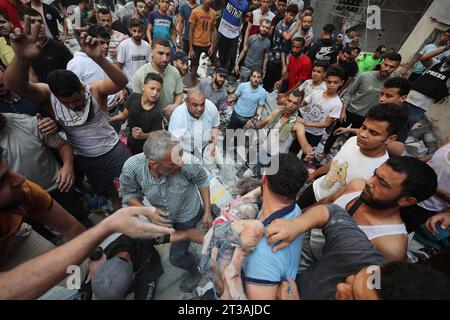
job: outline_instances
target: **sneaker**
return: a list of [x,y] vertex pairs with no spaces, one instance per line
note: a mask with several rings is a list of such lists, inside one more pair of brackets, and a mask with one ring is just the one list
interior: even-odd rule
[[181,284],[180,285],[180,291],[184,293],[190,292],[194,290],[199,282],[201,280],[202,276],[200,272],[196,270],[197,271],[190,271],[183,280]]

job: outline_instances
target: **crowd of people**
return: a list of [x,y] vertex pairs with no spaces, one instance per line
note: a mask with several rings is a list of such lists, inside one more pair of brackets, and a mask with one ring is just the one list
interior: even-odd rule
[[[297,0],[193,0],[132,0],[134,11],[119,15],[120,2],[87,0],[43,2],[39,1],[0,0],[0,299],[36,299],[55,286],[69,287],[68,267],[78,266],[78,299],[155,300],[159,276],[164,272],[156,245],[170,243],[169,264],[186,271],[178,289],[189,294],[209,280],[213,287],[194,299],[255,299],[259,300],[332,299],[450,299],[450,138],[440,139],[422,155],[408,154],[408,139],[430,133],[426,110],[450,96],[450,29],[441,31],[435,43],[428,44],[410,61],[403,61],[400,53],[381,44],[373,53],[361,47],[361,35],[353,28],[345,30],[331,23],[313,31],[314,9]],[[233,192],[234,201],[221,207],[212,202],[212,178],[221,181],[222,172],[231,169],[238,192]],[[100,244],[113,233],[121,235],[104,247]],[[77,39],[79,51],[68,45],[71,35]]]

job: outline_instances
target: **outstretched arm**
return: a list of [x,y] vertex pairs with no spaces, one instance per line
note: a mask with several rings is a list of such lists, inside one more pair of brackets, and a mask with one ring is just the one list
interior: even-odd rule
[[312,208],[298,217],[290,220],[280,219],[276,219],[267,227],[265,232],[267,240],[270,245],[277,243],[272,249],[274,252],[278,250],[286,247],[300,235],[305,232],[314,228],[321,228],[329,219],[330,215],[327,207],[322,205]]
[[160,227],[153,224],[141,221],[137,216],[142,215],[147,216],[152,210],[148,208],[130,208],[119,209],[115,214],[110,216],[97,225],[83,233],[71,241],[44,254],[30,260],[9,271],[0,273],[0,299],[36,299],[67,276],[67,267],[79,264],[91,254],[94,250],[106,237],[115,232],[123,233],[135,238],[144,238],[161,236],[167,234],[172,234],[175,230],[171,228]]

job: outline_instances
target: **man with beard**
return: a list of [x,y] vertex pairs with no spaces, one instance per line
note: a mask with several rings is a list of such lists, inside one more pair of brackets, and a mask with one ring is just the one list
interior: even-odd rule
[[[348,212],[375,247],[383,256],[385,261],[405,261],[408,242],[407,230],[401,216],[401,210],[427,199],[434,194],[437,188],[437,175],[431,167],[418,159],[410,157],[392,157],[373,171],[373,176],[366,180],[362,179],[353,180],[343,189],[332,195],[321,200],[316,204],[325,204],[334,203]],[[321,254],[323,247],[319,238],[323,238],[320,233],[313,229],[310,241],[305,241],[302,256],[302,268],[312,264]]]
[[353,128],[357,128],[361,126],[369,109],[377,103],[384,83],[398,67],[402,59],[400,55],[395,53],[386,56],[380,67],[380,70],[376,71],[363,72],[358,74],[353,82],[348,88],[342,98],[343,102],[343,106],[339,120],[334,127],[333,132],[327,140],[324,151],[328,153],[336,140],[336,136],[334,133],[338,128],[351,126]]
[[[141,21],[142,26],[145,31],[147,30],[147,23],[146,4],[144,0],[134,0],[134,9],[135,7],[133,14],[125,15],[122,17],[121,21],[128,31],[130,27],[130,23],[132,19],[137,19]],[[147,39],[146,37],[145,35],[145,39]]]
[[225,82],[228,76],[226,68],[216,68],[213,79],[205,79],[200,82],[197,87],[202,91],[205,97],[214,103],[220,113],[223,113],[225,110],[228,97],[228,93],[224,87]]
[[[213,220],[210,207],[210,195],[208,175],[200,164],[184,164],[183,151],[179,140],[166,130],[151,132],[144,145],[144,152],[130,158],[125,164],[120,179],[120,193],[123,203],[132,206],[146,207],[142,201],[144,196],[155,209],[148,219],[153,223],[165,227],[172,227],[176,230],[188,230],[196,227],[201,220],[207,230],[211,227]],[[198,269],[199,258],[189,251],[190,241],[180,241],[171,245],[169,256],[171,264],[188,271],[187,276],[180,285],[180,289],[184,292],[191,292],[202,277]]]
[[249,82],[241,83],[235,92],[229,96],[228,101],[230,102],[236,101],[234,109],[229,122],[228,129],[232,129],[234,130],[242,128],[247,124],[247,122],[255,117],[259,119],[261,116],[264,105],[266,92],[261,85],[261,70],[253,70]]
[[142,87],[144,80],[148,73],[158,73],[163,79],[164,86],[161,93],[160,102],[164,109],[165,116],[168,118],[175,108],[182,103],[183,84],[180,73],[178,71],[175,67],[169,64],[170,58],[170,44],[167,40],[160,38],[155,38],[151,44],[151,54],[152,58],[150,62],[139,68],[134,74],[132,81],[132,89],[134,93],[142,93]]
[[185,103],[176,108],[171,117],[169,125],[169,132],[178,139],[183,140],[183,149],[196,155],[197,157],[202,155],[205,150],[214,157],[217,137],[220,123],[220,117],[216,107],[211,101],[206,99],[204,93],[196,88],[189,91]]
[[129,82],[127,87],[131,89],[131,83],[133,76],[139,68],[145,65],[150,59],[150,45],[144,40],[142,38],[144,32],[140,21],[136,19],[132,19],[130,23],[130,27],[129,31],[131,35],[131,37],[125,40],[120,43],[117,49],[117,62],[118,66],[122,69],[127,76]]
[[98,8],[97,19],[98,25],[104,27],[110,36],[109,46],[108,57],[113,63],[117,63],[117,47],[123,40],[127,38],[127,36],[120,32],[112,28],[113,24],[113,20],[111,12],[105,8]]
[[13,171],[8,167],[6,150],[0,147],[0,230],[2,236],[0,240],[0,271],[6,271],[53,248],[55,246],[42,237],[31,228],[31,226],[25,223],[25,219],[30,218],[43,224],[60,232],[69,240],[74,238],[83,232],[85,229],[79,222],[56,202],[52,198],[49,194],[36,184],[26,179],[21,175]]
[[[248,40],[240,54],[235,66],[234,70],[237,75],[241,74],[240,75],[240,79],[241,83],[248,81],[251,74],[252,70],[257,69],[262,69],[262,78],[264,78],[266,71],[267,64],[269,55],[269,50],[271,46],[271,41],[267,38],[270,27],[270,20],[264,20],[261,24],[259,28],[259,34],[251,35]],[[244,63],[239,71],[239,65],[245,56]]]
[[[300,18],[300,24],[301,22],[300,28],[294,36],[294,38],[299,37],[303,38],[305,41],[304,47],[303,48],[303,52],[306,53],[309,49],[314,40],[313,28],[312,27],[313,19],[312,15],[302,15]],[[291,26],[292,30],[293,26]]]
[[291,92],[296,91],[301,84],[306,80],[310,79],[312,71],[313,66],[310,58],[305,54],[303,54],[302,50],[305,42],[303,38],[297,37],[292,40],[291,55],[288,64],[288,70],[285,74],[280,80],[275,83],[275,87],[280,90],[282,87],[284,81],[288,79],[288,90],[285,95],[289,95]]
[[186,52],[182,51],[178,51],[174,53],[173,61],[173,65],[179,72],[182,79],[183,85],[183,93],[187,93],[189,89],[193,87],[191,74],[189,71],[188,60],[189,62],[189,57]]

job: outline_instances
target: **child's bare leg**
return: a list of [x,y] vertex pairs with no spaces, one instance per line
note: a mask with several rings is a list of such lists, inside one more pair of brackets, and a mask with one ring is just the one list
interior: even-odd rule
[[242,264],[247,254],[246,250],[242,248],[236,248],[231,261],[229,265],[225,268],[223,277],[230,294],[232,300],[245,300],[247,299],[245,295],[241,278],[241,272]]

